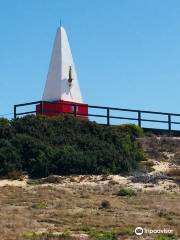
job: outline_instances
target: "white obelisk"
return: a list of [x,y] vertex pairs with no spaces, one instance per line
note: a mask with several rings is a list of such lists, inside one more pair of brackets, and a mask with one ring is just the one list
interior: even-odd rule
[[75,67],[71,51],[69,44],[67,35],[65,30],[63,27],[59,27],[56,34],[50,63],[46,82],[44,91],[42,99],[42,101],[57,101],[61,100],[66,101],[78,103],[83,103]]

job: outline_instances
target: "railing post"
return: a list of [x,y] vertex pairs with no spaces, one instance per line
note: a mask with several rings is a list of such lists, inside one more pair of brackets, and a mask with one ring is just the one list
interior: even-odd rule
[[109,127],[110,123],[110,110],[111,109],[107,108],[107,124]]
[[171,132],[171,116],[172,115],[168,114],[168,128],[170,134]]
[[16,109],[16,105],[14,105],[14,119],[16,119],[16,114],[17,116]]
[[77,114],[77,106],[78,105],[74,104],[74,115],[76,118]]
[[141,127],[141,113],[142,112],[138,111],[138,126]]

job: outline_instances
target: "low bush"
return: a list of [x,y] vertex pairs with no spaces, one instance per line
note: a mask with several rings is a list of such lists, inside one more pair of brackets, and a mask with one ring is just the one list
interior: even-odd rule
[[8,174],[9,173],[15,171],[20,171],[22,168],[22,164],[20,156],[18,153],[17,148],[16,150],[13,146],[11,147],[1,147],[0,150],[0,176],[7,176]]
[[157,172],[158,173],[150,174],[135,174],[132,178],[131,176],[131,181],[134,183],[139,183],[137,182],[144,183],[156,184],[160,181],[167,179],[168,177],[165,173]]
[[157,215],[161,218],[165,218],[169,220],[172,220],[173,216],[172,217],[172,213],[169,212],[165,209],[161,208],[157,211]]
[[117,232],[117,234],[121,236],[121,235],[124,236],[125,235],[126,237],[126,235],[130,236],[134,235],[134,228],[132,227],[121,227],[123,228],[119,228]]
[[117,194],[119,196],[126,196],[131,197],[132,196],[136,196],[136,192],[132,189],[128,188],[123,188],[119,190]]
[[158,235],[155,239],[156,240],[178,240],[178,237],[174,236],[176,235],[170,234],[162,234]]
[[100,209],[103,208],[101,209],[106,208],[110,208],[111,206],[110,202],[107,200],[103,200],[100,205]]
[[136,125],[132,124],[125,124],[118,126],[114,126],[113,128],[117,131],[118,131],[124,134],[129,134],[133,137],[136,138],[144,137],[144,133],[143,129]]
[[138,163],[144,159],[144,153],[139,143],[136,138],[143,135],[142,128],[132,125],[115,126],[117,127],[99,125],[94,122],[80,120],[70,116],[62,115],[58,117],[27,116],[22,118],[12,120],[0,119],[0,176],[6,175],[10,172],[17,171],[26,171],[32,177],[39,178],[51,175],[89,174],[109,174],[130,173],[139,167]]
[[93,240],[114,240],[115,238],[115,234],[109,231],[90,231],[89,234],[90,239]]
[[9,179],[14,180],[23,180],[23,175],[21,171],[13,170],[12,172],[8,172],[7,176],[5,176]]
[[56,183],[54,184],[62,183],[62,180],[60,176],[50,175],[48,177],[41,180],[42,183]]
[[45,202],[37,202],[39,203],[34,203],[32,206],[32,208],[37,209],[43,209],[47,208],[47,203]]
[[153,165],[154,167],[154,162],[152,161],[142,161],[138,163],[139,165],[139,171],[142,173],[148,173],[154,171]]
[[146,166],[151,167],[152,167],[156,164],[151,160],[147,160],[149,161],[146,161]]

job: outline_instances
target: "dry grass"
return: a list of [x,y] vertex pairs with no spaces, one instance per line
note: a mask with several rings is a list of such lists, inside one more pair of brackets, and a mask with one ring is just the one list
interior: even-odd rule
[[174,168],[170,169],[167,173],[167,175],[171,177],[175,176],[179,176],[180,178],[180,168]]
[[177,168],[172,168],[168,170],[166,174],[168,175],[166,176],[169,176],[172,180],[178,184],[180,184],[180,167],[175,167]]
[[[179,199],[180,195],[176,193],[165,193],[161,194],[153,191],[145,193],[139,192],[136,195],[129,198],[121,196],[117,196],[114,192],[114,185],[107,184],[94,186],[81,186],[74,184],[70,184],[65,187],[60,185],[41,185],[29,186],[25,188],[9,186],[2,187],[0,190],[0,235],[2,240],[20,240],[25,239],[23,233],[40,231],[57,232],[64,232],[68,230],[77,233],[82,232],[83,226],[87,226],[91,229],[110,231],[116,231],[121,233],[122,239],[134,239],[134,236],[131,236],[134,228],[138,226],[143,226],[147,228],[162,228],[166,227],[180,233],[180,210]],[[101,208],[99,207],[104,199],[111,205],[107,208]]]

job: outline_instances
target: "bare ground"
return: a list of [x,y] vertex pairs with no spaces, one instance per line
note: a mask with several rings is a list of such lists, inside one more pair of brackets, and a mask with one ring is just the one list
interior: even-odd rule
[[[142,140],[142,143],[147,155],[148,161],[144,164],[148,167],[152,167],[150,171],[139,174],[130,177],[120,176],[80,176],[58,177],[49,177],[49,179],[16,181],[4,180],[0,180],[0,240],[15,240],[35,239],[39,240],[76,239],[90,239],[107,240],[118,239],[126,240],[130,239],[163,240],[177,239],[180,234],[180,206],[179,177],[179,157],[180,141],[179,139],[170,143],[165,140],[160,139],[150,140],[149,138],[149,142]],[[173,235],[148,234],[144,234],[139,237],[134,234],[134,229],[138,226],[148,229],[168,229],[173,230]],[[131,189],[134,194],[123,196],[118,192],[123,189]]]
[[[105,177],[95,183],[83,184],[76,181],[81,177],[70,177],[70,183],[62,184],[44,184],[21,186],[5,186],[0,188],[0,235],[2,240],[26,239],[28,233],[37,232],[63,232],[70,231],[73,233],[83,233],[86,228],[101,230],[109,230],[118,232],[121,236],[128,237],[126,239],[134,239],[133,231],[138,225],[149,229],[172,229],[177,236],[180,232],[180,207],[179,203],[180,195],[177,191],[167,191],[147,190],[147,188],[137,190],[135,196],[118,196],[119,190],[128,185],[120,184]],[[102,208],[101,204],[103,200],[109,201],[109,206]],[[85,179],[90,177],[80,176]],[[142,239],[148,239],[147,235]]]

